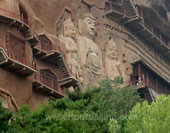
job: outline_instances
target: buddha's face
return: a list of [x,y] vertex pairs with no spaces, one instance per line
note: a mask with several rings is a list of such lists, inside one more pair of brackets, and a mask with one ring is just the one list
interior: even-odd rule
[[95,20],[89,17],[85,17],[82,22],[82,28],[81,26],[82,30],[81,28],[82,34],[82,35],[87,36],[94,36],[95,34],[95,28],[96,24]]
[[65,26],[64,29],[65,36],[68,37],[75,38],[76,32],[73,24],[69,24]]

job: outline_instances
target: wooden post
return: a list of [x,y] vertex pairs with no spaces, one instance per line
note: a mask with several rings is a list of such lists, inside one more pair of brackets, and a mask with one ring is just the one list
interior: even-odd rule
[[3,48],[2,41],[0,38],[0,48]]
[[144,23],[144,16],[142,8],[140,11],[140,16],[141,16],[143,20],[143,25]]
[[146,75],[142,74],[142,84],[145,85],[145,76]]
[[162,34],[160,32],[160,39],[162,42]]
[[54,84],[54,79],[51,79],[51,80],[50,84],[51,82],[50,86],[53,90],[54,89],[53,82]]
[[149,84],[149,73],[147,71],[147,79],[146,83],[147,87],[151,86]]
[[141,79],[141,64],[138,64],[138,75]]
[[168,41],[168,46],[170,49],[170,41]]
[[154,32],[153,29],[153,25],[151,25],[151,29],[152,33]]
[[44,83],[42,81],[42,73],[40,71],[40,82]]
[[24,21],[24,17],[22,12],[20,16],[21,18],[22,23]]
[[25,40],[24,42],[23,46],[24,45],[23,47],[24,51],[23,49],[24,54],[23,52],[24,60],[24,64],[27,65],[26,59],[26,55],[27,51],[26,53],[26,46],[25,48],[26,42]]
[[[158,79],[156,79],[156,88],[155,88],[158,93],[159,93],[158,83]],[[154,88],[153,87],[153,89],[154,89]]]
[[110,0],[110,9],[112,9],[112,0]]

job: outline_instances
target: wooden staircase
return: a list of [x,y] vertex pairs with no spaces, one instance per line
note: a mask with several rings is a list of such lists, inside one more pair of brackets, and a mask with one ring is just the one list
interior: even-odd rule
[[148,88],[143,91],[144,97],[150,104],[154,101],[154,99],[150,88]]
[[126,5],[127,4],[129,12],[130,10],[131,16],[136,16],[137,14],[136,8],[135,7],[131,0],[125,0]]
[[70,77],[70,74],[68,70],[69,70],[67,64],[66,64],[64,59],[62,55],[61,54],[59,58],[58,56],[57,64],[58,62],[59,67],[62,72],[64,76],[64,78],[66,78]]

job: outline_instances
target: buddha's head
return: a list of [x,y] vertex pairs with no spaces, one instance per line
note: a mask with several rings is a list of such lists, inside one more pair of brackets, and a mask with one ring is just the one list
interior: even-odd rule
[[113,39],[110,37],[106,45],[106,52],[107,56],[111,57],[113,59],[117,59],[117,46]]
[[75,28],[73,23],[70,18],[64,21],[64,36],[73,38],[74,40],[76,33]]
[[95,32],[96,24],[95,18],[90,14],[84,14],[80,20],[79,21],[79,29],[80,33],[82,36],[91,37],[95,36]]

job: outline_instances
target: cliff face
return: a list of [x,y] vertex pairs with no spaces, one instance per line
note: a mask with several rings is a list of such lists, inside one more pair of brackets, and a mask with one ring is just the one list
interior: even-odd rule
[[[55,35],[55,30],[56,22],[61,14],[64,8],[64,7],[68,7],[72,10],[75,15],[78,9],[79,10],[81,4],[81,0],[55,0],[31,0],[27,1],[27,0],[24,1],[20,0],[20,2],[28,12],[33,27],[36,31],[41,32],[48,32],[53,35]],[[170,34],[168,30],[170,27],[170,4],[169,0],[134,0],[134,3],[137,5],[143,6],[146,12],[146,17],[153,21],[154,24],[163,32],[168,36],[170,37]],[[88,6],[90,6],[95,7],[99,9],[103,9],[104,7],[104,0],[94,0],[92,1],[88,0],[84,0],[84,3],[88,4]],[[82,9],[85,10],[87,9]]]
[[[106,17],[105,14],[106,5],[105,4],[106,0],[17,0],[12,0],[10,1],[2,1],[4,3],[2,8],[7,8],[16,15],[17,20],[20,15],[19,9],[21,8],[28,14],[29,23],[34,31],[39,34],[44,34],[51,39],[56,46],[61,48],[61,49],[66,52],[62,53],[68,58],[66,60],[73,75],[87,85],[88,84],[95,84],[99,79],[106,78],[113,78],[117,76],[122,76],[127,84],[132,72],[131,60],[132,60],[130,55],[132,52],[127,52],[125,46],[127,42],[126,38],[130,38],[123,33],[129,32],[120,24],[116,21],[111,20]],[[150,20],[152,24],[156,26],[162,32],[167,36],[170,37],[169,12],[170,8],[168,0],[133,0],[136,7],[139,6],[143,8],[144,13],[144,17]],[[121,0],[120,1],[112,0],[119,5],[125,2]],[[63,43],[59,44],[58,40]],[[107,67],[111,64],[114,64],[109,67]],[[137,54],[138,52],[134,53]]]
[[[112,0],[112,3],[107,0],[0,0],[0,45],[1,49],[0,53],[4,60],[0,60],[0,63],[6,63],[6,59],[14,58],[13,63],[9,64],[1,64],[0,71],[1,71],[0,82],[0,98],[8,104],[14,103],[19,106],[24,103],[30,103],[34,107],[40,102],[48,102],[49,96],[60,97],[65,96],[64,88],[72,89],[72,87],[85,88],[98,85],[99,80],[108,78],[113,79],[116,77],[123,77],[125,85],[133,85],[139,87],[151,88],[158,93],[164,93],[169,91],[170,73],[170,53],[169,49],[170,41],[170,4],[169,0]],[[26,74],[24,78],[19,76],[27,71],[31,74],[28,78]],[[12,48],[18,48],[22,51],[21,53],[17,50]],[[15,64],[21,65],[20,69]],[[25,65],[30,68],[25,70]],[[47,76],[50,80],[46,80]],[[19,43],[14,43],[19,40]],[[12,56],[16,54],[15,58]],[[3,68],[8,68],[8,70]]]
[[[52,42],[56,42],[57,39],[60,39],[59,36],[61,33],[61,31],[58,32],[56,29],[62,29],[63,24],[66,19],[70,17],[73,21],[73,24],[75,27],[76,36],[78,37],[82,35],[79,31],[80,27],[79,26],[79,21],[83,14],[87,13],[91,13],[94,17],[96,20],[96,26],[97,36],[93,39],[95,39],[95,43],[100,47],[102,55],[104,70],[105,68],[105,57],[106,49],[104,44],[103,46],[103,43],[107,43],[107,39],[110,37],[103,37],[103,36],[108,33],[103,33],[105,32],[102,25],[105,23],[105,19],[102,17],[104,16],[105,0],[69,0],[28,0],[24,0],[26,1],[20,0],[20,4],[27,12],[33,29],[40,34],[44,33],[54,41]],[[167,36],[170,37],[170,30],[169,20],[170,22],[169,13],[169,7],[168,0],[133,0],[134,4],[143,8],[144,13],[144,17],[150,20],[152,24],[156,26],[159,30]],[[118,70],[110,70],[113,71],[120,71],[114,76],[122,76],[126,79],[128,75],[125,69],[129,70],[131,68],[130,64],[126,63],[123,66],[120,62],[116,67],[121,68]],[[122,56],[125,51],[123,49],[123,43],[120,43],[120,45],[117,51],[118,51],[119,61],[123,61],[127,62],[129,57],[126,57]],[[84,70],[86,68],[82,68],[83,72],[85,71],[86,73],[83,74],[89,73]],[[65,11],[67,12],[66,10],[70,11],[65,16]],[[89,80],[85,78],[81,81],[85,82],[84,80]],[[117,40],[117,42],[121,42],[123,40]],[[77,43],[77,37],[74,41]],[[108,75],[103,76],[107,78]],[[91,75],[90,77],[96,77]],[[99,77],[96,79],[100,79]],[[116,40],[116,38],[113,39]],[[60,40],[63,41],[63,39]],[[83,52],[85,51],[80,51]],[[84,57],[83,60],[85,59]]]

